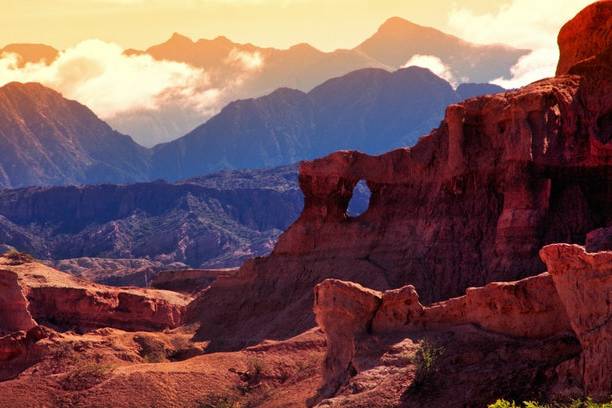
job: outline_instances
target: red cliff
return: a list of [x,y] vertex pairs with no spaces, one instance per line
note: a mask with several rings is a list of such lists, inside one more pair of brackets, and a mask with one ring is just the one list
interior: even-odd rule
[[[216,282],[189,307],[188,319],[202,323],[199,337],[212,340],[211,348],[234,348],[266,338],[286,338],[315,325],[311,310],[313,286],[327,277],[349,280],[381,291],[413,284],[425,304],[461,295],[469,287],[483,286],[489,282],[515,280],[546,271],[537,253],[546,244],[561,242],[585,244],[588,232],[612,225],[612,67],[602,63],[611,47],[608,36],[606,40],[592,51],[605,50],[594,59],[582,62],[574,74],[542,80],[515,91],[471,99],[448,108],[440,127],[421,139],[413,148],[396,150],[376,157],[356,152],[343,151],[300,165],[300,185],[305,197],[305,207],[299,219],[282,235],[272,255],[247,262],[233,279]],[[349,217],[346,212],[354,187],[361,180],[365,180],[372,193],[368,210],[357,218]],[[611,10],[611,1],[594,4],[579,15],[589,15],[593,7]],[[561,61],[567,58],[565,46],[561,46]],[[591,41],[581,36],[580,42]]]
[[0,256],[0,304],[9,306],[0,308],[0,332],[10,333],[16,330],[28,330],[40,323],[63,330],[75,329],[80,331],[102,327],[113,327],[128,330],[160,330],[177,327],[182,323],[182,314],[190,298],[173,292],[132,288],[115,288],[91,283],[74,277],[28,259],[14,260],[14,256]]
[[[319,326],[325,331],[328,346],[324,367],[322,396],[342,395],[343,390],[354,388],[361,374],[381,378],[388,374],[374,372],[372,366],[384,366],[384,359],[372,358],[372,348],[380,352],[404,339],[431,338],[446,332],[458,337],[471,330],[476,338],[489,338],[497,353],[504,353],[503,338],[521,339],[523,345],[534,344],[540,351],[550,372],[548,381],[539,381],[540,392],[549,392],[549,397],[559,397],[551,383],[564,381],[561,372],[569,367],[581,383],[582,393],[598,400],[605,400],[612,392],[612,329],[610,305],[612,301],[612,251],[589,253],[577,245],[556,244],[543,247],[541,254],[550,272],[512,282],[495,282],[479,288],[469,288],[466,295],[425,306],[420,303],[418,295],[413,286],[382,292],[375,291],[350,282],[328,279],[316,286],[314,308]],[[581,347],[579,358],[575,359],[562,344],[569,341],[556,342],[570,333],[578,338]],[[459,370],[473,371],[478,359],[462,361],[461,353],[471,353],[469,345],[454,357],[454,364]],[[521,362],[532,354],[525,352],[516,354],[506,369],[520,370]],[[469,400],[473,404],[487,404],[486,396],[484,400]],[[404,388],[414,387],[414,378],[412,382],[404,380]],[[451,401],[443,406],[454,406]]]
[[560,58],[557,68],[557,75],[563,75],[571,72],[571,68],[581,62],[595,57],[606,52],[612,42],[612,7],[610,7],[610,0],[601,0],[592,4],[563,26],[558,36],[558,43],[560,50]]

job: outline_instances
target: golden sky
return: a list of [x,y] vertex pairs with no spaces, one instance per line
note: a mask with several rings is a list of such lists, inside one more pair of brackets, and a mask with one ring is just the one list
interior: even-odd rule
[[59,48],[67,48],[85,39],[92,38],[115,42],[127,48],[144,48],[163,41],[176,31],[196,39],[224,35],[235,41],[283,48],[301,42],[308,42],[321,49],[351,48],[374,32],[383,21],[392,16],[400,16],[417,23],[445,29],[448,25],[448,15],[452,10],[466,9],[476,14],[494,13],[511,0],[465,0],[459,1],[437,0],[188,0],[0,0],[2,11],[0,15],[0,44],[19,42],[43,42]]
[[[32,42],[49,44],[63,50],[53,63],[18,66],[16,56],[8,53],[0,54],[0,86],[12,81],[42,83],[88,106],[104,119],[139,110],[156,112],[177,95],[190,95],[180,100],[207,116],[216,112],[227,102],[224,95],[233,95],[232,84],[211,84],[208,73],[202,69],[174,61],[158,61],[147,55],[125,56],[124,48],[143,49],[166,40],[176,31],[195,39],[224,35],[235,41],[284,48],[305,41],[320,49],[352,48],[371,35],[389,17],[398,16],[422,25],[432,26],[469,41],[481,43],[502,43],[533,50],[511,67],[511,78],[497,78],[493,82],[510,89],[554,75],[558,55],[556,36],[562,25],[591,0],[275,0],[0,0],[0,44]],[[410,63],[428,68],[444,77],[451,70],[436,56],[418,55],[410,59]],[[247,76],[267,63],[256,53],[249,58],[259,61],[257,65],[245,67],[241,75]]]

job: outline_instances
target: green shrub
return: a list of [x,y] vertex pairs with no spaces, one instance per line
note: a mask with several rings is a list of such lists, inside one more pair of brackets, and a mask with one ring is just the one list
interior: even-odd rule
[[14,266],[32,262],[34,261],[34,257],[29,254],[20,252],[14,249],[11,249],[2,255],[10,261],[9,265],[14,265]]
[[64,390],[71,391],[79,391],[88,389],[104,381],[110,377],[114,369],[111,365],[103,364],[90,363],[79,367],[68,374],[61,380],[61,385]]
[[197,402],[198,408],[239,408],[240,404],[233,397],[225,395],[210,395],[201,400]]
[[165,343],[158,339],[153,336],[147,335],[134,335],[134,340],[140,347],[139,353],[140,355],[146,363],[159,363],[167,361],[167,352]]
[[265,364],[261,359],[257,358],[252,358],[247,361],[247,369],[248,381],[251,385],[259,383],[265,368]]
[[525,401],[518,404],[513,401],[508,401],[503,399],[499,399],[494,403],[489,405],[488,408],[612,408],[612,401],[604,403],[599,403],[593,402],[589,397],[585,400],[577,399],[567,403],[555,402],[549,404],[545,404],[532,401]]
[[430,383],[433,377],[438,370],[439,358],[444,354],[444,347],[437,347],[426,340],[421,341],[419,349],[418,349],[414,358],[414,363],[416,367],[415,377],[413,383],[413,388],[418,388],[422,387],[428,383]]

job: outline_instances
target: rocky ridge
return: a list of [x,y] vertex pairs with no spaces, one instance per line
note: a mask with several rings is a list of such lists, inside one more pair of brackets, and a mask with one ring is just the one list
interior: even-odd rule
[[[247,261],[233,280],[215,283],[189,307],[188,320],[202,323],[198,338],[211,340],[211,348],[236,348],[267,338],[288,338],[314,325],[312,288],[326,277],[352,281],[380,291],[412,284],[426,304],[462,295],[467,288],[482,286],[495,281],[511,281],[542,273],[547,269],[537,254],[544,245],[561,242],[585,244],[589,232],[611,226],[612,151],[608,125],[612,99],[610,43],[606,51],[576,65],[570,73],[534,83],[515,91],[472,99],[448,107],[442,126],[422,138],[413,148],[396,150],[376,157],[344,150],[314,161],[303,162],[300,168],[300,185],[305,197],[305,208],[297,221],[281,236],[271,256]],[[346,215],[354,186],[361,180],[365,180],[372,193],[368,210],[357,218]],[[576,30],[588,48],[588,33]],[[593,7],[611,7],[609,0]],[[584,24],[579,16],[574,24]]]
[[[334,395],[340,387],[345,386],[364,368],[359,366],[359,353],[363,353],[364,344],[375,338],[395,337],[404,338],[415,332],[439,332],[467,325],[476,327],[481,331],[529,340],[558,338],[573,332],[581,344],[581,356],[565,364],[575,364],[580,367],[572,374],[581,381],[586,394],[600,400],[607,398],[611,390],[609,373],[610,341],[610,289],[612,277],[612,252],[588,253],[578,245],[554,244],[542,248],[541,256],[547,263],[550,272],[512,282],[495,282],[479,288],[468,288],[466,295],[423,306],[413,285],[383,292],[371,290],[354,283],[328,279],[315,287],[315,310],[317,322],[327,335],[328,346],[324,369],[323,394]],[[594,299],[587,303],[583,299]],[[565,352],[561,351],[561,362]]]
[[0,258],[0,276],[2,280],[2,299],[10,307],[3,307],[0,313],[0,331],[7,333],[20,330],[27,331],[40,324],[65,330],[69,329],[84,330],[101,327],[114,327],[129,330],[148,330],[153,331],[177,327],[182,323],[182,315],[190,298],[173,292],[143,289],[112,288],[78,279],[36,262],[22,255],[11,253]]

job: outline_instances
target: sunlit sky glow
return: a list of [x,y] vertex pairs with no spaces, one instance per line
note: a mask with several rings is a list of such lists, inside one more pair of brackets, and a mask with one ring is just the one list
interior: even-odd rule
[[[157,110],[170,100],[182,99],[206,116],[219,110],[226,101],[223,96],[241,83],[242,77],[220,87],[210,83],[208,73],[198,68],[171,61],[155,61],[148,55],[128,57],[122,53],[125,48],[143,49],[167,40],[174,31],[196,39],[223,35],[236,42],[281,48],[305,42],[325,51],[354,47],[373,34],[387,18],[398,16],[422,25],[431,26],[469,41],[480,43],[501,43],[533,50],[512,67],[512,78],[493,81],[507,88],[517,87],[554,74],[558,56],[556,37],[561,25],[591,1],[585,0],[470,0],[461,1],[428,0],[425,7],[421,0],[34,0],[0,0],[3,4],[0,16],[0,46],[12,43],[44,43],[65,51],[52,65],[32,64],[17,68],[14,54],[0,56],[0,87],[9,81],[39,82],[87,105],[104,119],[135,110]],[[423,66],[456,85],[448,67],[436,56],[415,55],[406,64]],[[243,66],[241,75],[246,77],[266,64],[260,55],[235,51],[230,54],[230,62]]]
[[[498,41],[503,40],[525,42],[528,34],[536,29],[554,37],[559,24],[589,2],[581,0],[466,0],[460,1],[430,0],[425,3],[421,0],[53,0],[2,0],[3,11],[0,15],[0,44],[19,42],[42,42],[60,48],[66,48],[86,39],[94,38],[117,43],[126,48],[144,48],[167,39],[175,31],[196,39],[224,35],[235,41],[282,48],[306,41],[319,49],[351,48],[373,32],[388,17],[399,16],[423,25],[427,25],[480,42]],[[476,18],[492,23],[502,23],[478,27],[468,24]],[[525,33],[524,22],[537,25]]]

